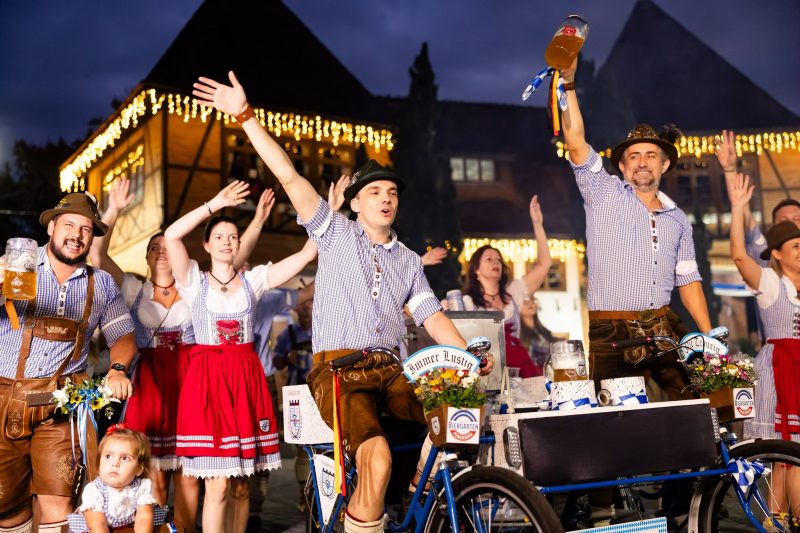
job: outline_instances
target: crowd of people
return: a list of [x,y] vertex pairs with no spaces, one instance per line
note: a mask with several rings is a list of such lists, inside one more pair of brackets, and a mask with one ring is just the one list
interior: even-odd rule
[[[203,531],[245,531],[250,513],[261,509],[269,471],[281,466],[276,373],[288,368],[289,384],[307,383],[325,421],[332,425],[334,396],[331,361],[368,346],[401,347],[406,315],[425,328],[436,343],[463,348],[467,345],[427,282],[423,266],[440,262],[447,252],[437,248],[421,256],[401,244],[392,228],[405,182],[392,170],[372,160],[332,185],[327,199],[322,198],[253,115],[242,86],[231,71],[228,84],[201,77],[193,90],[200,102],[235,117],[289,199],[309,238],[301,250],[278,262],[250,267],[248,261],[276,199],[270,189],[259,196],[252,222],[241,235],[234,219],[219,212],[243,204],[250,193],[247,183],[235,181],[149,239],[145,254],[149,273],[145,281],[124,272],[108,254],[110,236],[119,215],[131,201],[126,180],[118,180],[110,189],[103,216],[91,195],[72,192],[39,217],[51,239],[38,250],[36,299],[8,301],[0,311],[0,423],[0,531],[103,531],[128,524],[144,532],[159,524],[173,484],[172,518],[185,532],[194,530],[201,501]],[[658,188],[662,176],[676,164],[675,129],[657,133],[649,125],[638,125],[611,152],[612,175],[585,139],[583,120],[573,87],[576,65],[561,73],[569,86],[562,128],[587,218],[589,373],[599,387],[601,379],[640,375],[652,380],[672,399],[690,398],[685,369],[673,358],[645,359],[645,348],[616,349],[612,342],[644,335],[681,336],[687,331],[669,305],[674,287],[699,330],[706,333],[712,326],[694,253],[691,224],[682,210]],[[731,256],[746,283],[754,289],[766,343],[757,358],[756,418],[745,423],[746,436],[800,440],[800,368],[794,358],[800,350],[800,202],[782,201],[773,213],[774,224],[764,238],[747,206],[754,189],[738,170],[733,132],[723,132],[717,150],[732,207]],[[425,424],[424,412],[395,359],[376,353],[340,376],[338,413],[343,449],[359,470],[358,482],[345,511],[346,532],[383,531],[384,499],[391,469],[389,446],[379,420],[382,413]],[[552,266],[541,208],[535,195],[528,206],[538,259],[522,278],[513,279],[499,249],[481,246],[469,259],[462,289],[466,309],[495,310],[505,314],[505,361],[524,377],[540,375],[549,343],[556,339],[538,317],[536,295]],[[91,335],[98,327],[111,353],[105,384],[110,395],[125,402],[121,424],[112,425],[100,443],[91,423],[83,451],[66,417],[48,403],[36,404],[32,398],[85,378]],[[317,259],[316,280],[297,294],[296,320],[271,344],[273,318],[289,309],[285,294],[274,291]],[[769,503],[773,512],[800,515],[800,476],[791,469],[773,474],[773,483],[786,499]],[[609,491],[596,491],[590,496],[596,524],[613,514]],[[182,240],[202,224],[205,258],[191,258]],[[295,468],[301,491],[309,466],[299,458]],[[481,362],[480,374],[488,376],[496,363],[491,355]],[[22,328],[13,328],[8,305],[22,318]],[[420,467],[410,487],[423,482]],[[431,444],[427,438],[420,457],[427,457]],[[339,213],[344,205],[354,216]],[[202,272],[198,260],[211,266]]]

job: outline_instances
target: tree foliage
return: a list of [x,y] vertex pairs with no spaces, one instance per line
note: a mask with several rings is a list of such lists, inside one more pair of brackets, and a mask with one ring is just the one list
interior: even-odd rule
[[0,242],[4,243],[8,238],[21,236],[33,238],[41,243],[47,240],[46,229],[39,225],[38,218],[40,213],[45,210],[54,207],[62,195],[59,189],[59,165],[67,159],[77,148],[77,142],[68,143],[62,139],[41,145],[31,144],[19,138],[13,145],[13,164],[6,163],[0,170],[0,221]]

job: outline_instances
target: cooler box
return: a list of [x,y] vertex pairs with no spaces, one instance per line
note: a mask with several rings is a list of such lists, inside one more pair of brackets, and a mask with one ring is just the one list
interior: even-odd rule
[[495,464],[515,470],[538,486],[542,486],[612,479],[618,477],[713,465],[718,455],[716,444],[719,426],[714,423],[708,399],[626,406],[585,409],[564,412],[554,411],[489,416],[489,423],[497,441],[494,454]]

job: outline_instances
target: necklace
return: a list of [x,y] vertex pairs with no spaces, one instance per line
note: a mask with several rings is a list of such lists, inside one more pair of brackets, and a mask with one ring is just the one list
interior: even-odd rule
[[157,284],[153,281],[151,279],[151,283],[156,287],[160,289],[162,289],[162,294],[167,297],[170,293],[169,289],[174,286],[176,282],[175,278],[174,277],[172,283],[166,286],[162,286]]
[[484,291],[483,294],[488,297],[493,299],[499,296],[499,292],[494,294],[490,294]]
[[223,282],[217,278],[209,270],[209,275],[218,282],[221,286],[220,291],[224,293],[228,291],[227,284],[228,284],[236,278],[238,274],[234,273],[233,277],[230,278],[227,282]]

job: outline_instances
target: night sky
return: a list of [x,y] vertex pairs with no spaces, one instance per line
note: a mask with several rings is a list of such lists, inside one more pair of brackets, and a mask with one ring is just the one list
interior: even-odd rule
[[[544,66],[542,52],[561,20],[569,13],[580,13],[590,22],[590,36],[583,53],[599,65],[604,61],[636,0],[573,1],[553,0],[405,0],[401,2],[384,0],[286,0],[287,5],[373,94],[398,96],[408,93],[408,70],[423,41],[428,41],[441,99],[521,104],[520,95],[530,76]],[[25,0],[0,0],[0,162],[7,160],[14,138],[40,142],[61,137],[71,140],[86,134],[88,119],[108,117],[112,98],[124,99],[154,65],[202,1],[198,0],[139,0],[128,2],[92,0]],[[795,113],[800,114],[800,2],[796,0],[656,0],[658,5]],[[250,31],[268,31],[268,26],[252,23]],[[536,94],[532,105],[543,105],[544,94]],[[631,65],[630,76],[636,76],[636,65]]]

